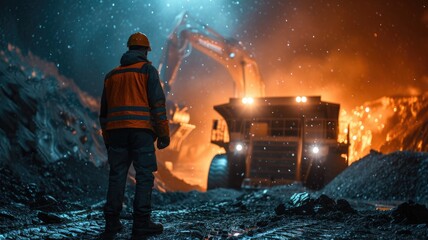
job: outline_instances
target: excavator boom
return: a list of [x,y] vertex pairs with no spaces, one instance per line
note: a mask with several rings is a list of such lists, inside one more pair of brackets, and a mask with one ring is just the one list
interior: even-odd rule
[[[246,51],[240,42],[234,39],[227,39],[208,26],[192,18],[185,12],[177,16],[176,24],[167,41],[159,67],[161,81],[167,94],[167,100],[172,92],[172,87],[176,79],[179,68],[183,59],[190,55],[193,48],[213,59],[226,68],[232,78],[234,85],[234,98],[255,97],[263,97],[265,88],[256,62]],[[190,117],[186,107],[181,107],[171,101],[167,101],[170,106],[169,109],[176,109],[171,111],[171,149],[178,151],[183,141],[196,126],[189,124]]]
[[177,16],[177,23],[174,29],[168,38],[163,59],[159,67],[160,74],[165,90],[169,93],[174,82],[180,65],[183,59],[189,55],[194,48],[216,61],[226,68],[233,80],[235,88],[234,91],[234,97],[264,97],[264,86],[256,61],[245,50],[241,43],[233,39],[227,39],[206,25],[192,18],[185,12]]

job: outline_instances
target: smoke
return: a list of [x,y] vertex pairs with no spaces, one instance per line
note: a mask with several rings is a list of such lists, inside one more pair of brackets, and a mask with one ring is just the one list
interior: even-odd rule
[[243,36],[256,56],[266,83],[266,94],[271,95],[321,95],[324,100],[336,102],[349,109],[366,101],[389,95],[417,95],[428,90],[426,82],[428,55],[428,32],[427,25],[428,21],[427,6],[421,1],[414,1],[410,3],[373,1],[344,2],[340,1],[315,2],[311,1],[292,1],[282,2],[268,1],[260,10],[259,18],[248,21],[238,35]]
[[[367,73],[369,68],[363,58],[346,55],[339,53],[332,53],[324,58],[318,58],[302,56],[297,57],[287,66],[287,72],[276,69],[266,75],[266,79],[268,79],[266,92],[270,95],[276,96],[293,95],[319,95],[325,100],[341,103],[356,101],[361,97],[358,93],[361,88],[361,85],[365,84],[364,77]],[[346,98],[346,102],[342,101]]]

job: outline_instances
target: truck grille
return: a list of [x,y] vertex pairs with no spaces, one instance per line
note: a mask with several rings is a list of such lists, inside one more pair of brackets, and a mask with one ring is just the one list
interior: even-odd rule
[[250,149],[251,152],[249,156],[249,178],[260,178],[272,180],[296,180],[296,168],[298,152],[298,141],[287,141],[273,138],[275,140],[253,140]]

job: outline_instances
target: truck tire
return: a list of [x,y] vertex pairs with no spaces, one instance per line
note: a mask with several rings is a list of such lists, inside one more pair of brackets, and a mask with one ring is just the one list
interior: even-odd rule
[[228,188],[229,186],[229,166],[228,159],[226,154],[219,154],[215,155],[211,162],[211,164],[209,170],[208,181],[207,186],[207,190],[218,188]]

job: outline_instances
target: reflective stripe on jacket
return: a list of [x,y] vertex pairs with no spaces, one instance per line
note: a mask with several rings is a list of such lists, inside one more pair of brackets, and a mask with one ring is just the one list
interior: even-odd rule
[[161,87],[157,70],[149,63],[144,61],[124,66],[120,66],[111,71],[106,77],[104,83],[103,95],[101,102],[100,121],[103,131],[107,130],[123,128],[143,128],[152,130],[160,137],[169,135],[168,121],[166,115],[165,100],[165,96]]

